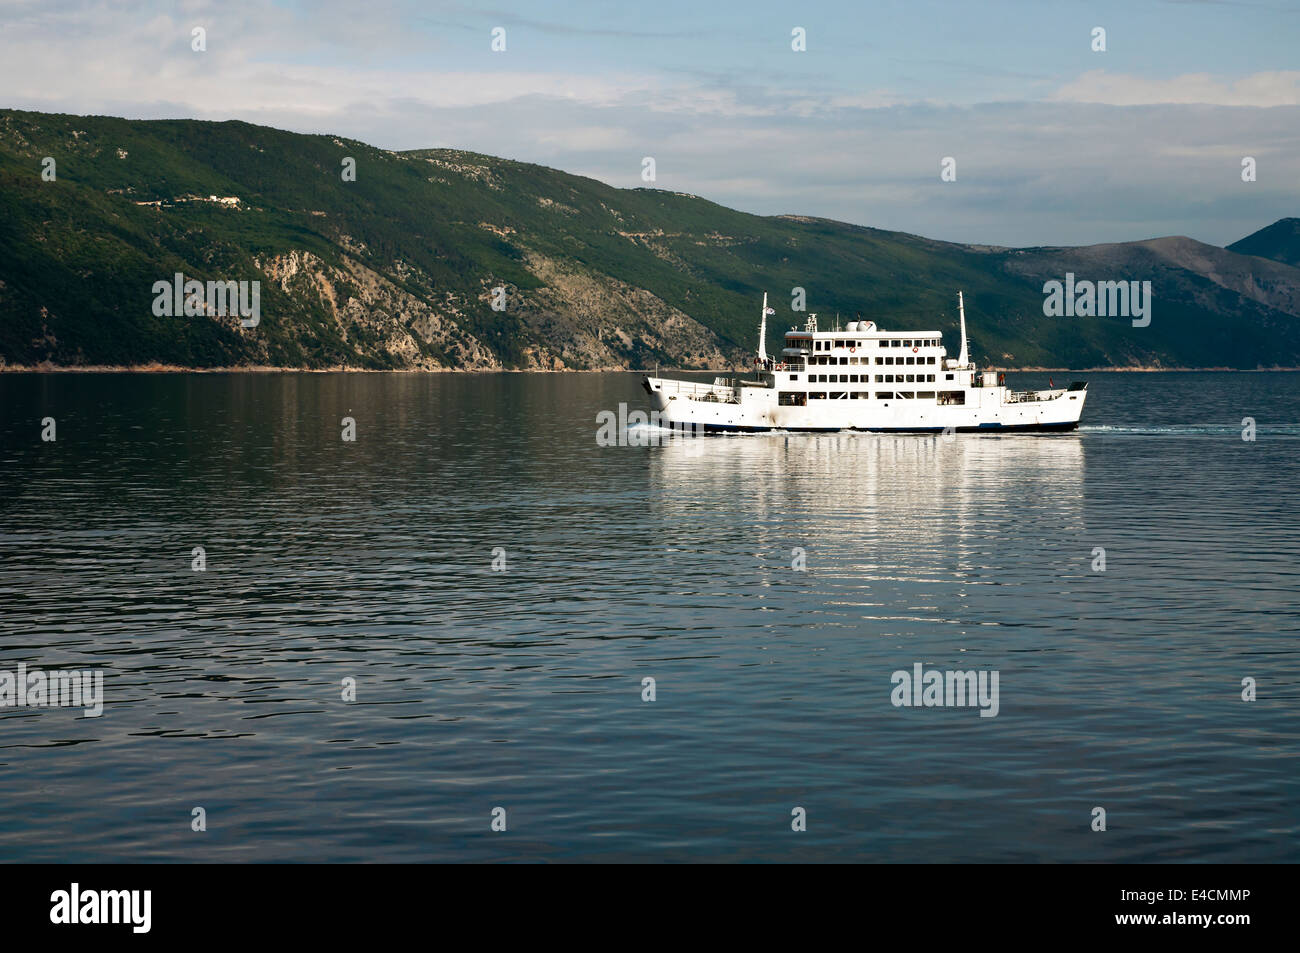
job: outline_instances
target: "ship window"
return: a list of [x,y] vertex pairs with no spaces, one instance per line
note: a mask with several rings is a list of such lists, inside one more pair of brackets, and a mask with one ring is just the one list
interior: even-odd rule
[[905,359],[906,364],[911,365],[915,365],[915,358],[910,356]]
[[906,374],[906,381],[914,383],[917,375],[911,374]]
[[914,399],[916,393],[912,392],[898,392],[897,397],[901,399],[908,399],[906,400]]
[[945,374],[945,380],[951,381],[954,379],[954,375],[950,373],[949,374]]
[[807,395],[809,400],[822,400],[826,399],[826,394],[823,392],[811,392]]
[[875,397],[879,400],[887,400],[891,399],[893,395],[892,392],[876,392]]
[[791,374],[790,376],[790,380],[792,381],[796,381],[800,378],[798,374]]
[[845,395],[843,392],[831,392],[829,395],[829,399],[834,400],[843,399]]
[[778,403],[783,406],[806,406],[806,402],[807,394],[796,392],[779,392]]
[[911,347],[913,344],[912,340],[908,339],[903,341],[903,347]]
[[964,391],[951,391],[947,392],[938,392],[938,403],[943,404],[960,405],[965,403],[965,395]]
[[935,398],[935,392],[917,392],[917,399],[921,399],[928,400]]

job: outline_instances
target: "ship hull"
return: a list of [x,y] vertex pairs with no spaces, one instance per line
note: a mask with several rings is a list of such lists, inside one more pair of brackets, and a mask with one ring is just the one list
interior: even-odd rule
[[849,394],[839,399],[806,399],[802,405],[781,404],[783,382],[742,381],[708,384],[647,376],[642,382],[655,411],[655,423],[667,428],[701,433],[820,432],[856,431],[878,433],[1062,433],[1078,428],[1087,394],[1086,384],[1078,383],[1065,390],[1015,392],[1003,386],[969,386],[960,391],[960,403],[942,403],[934,395],[926,399],[904,396],[910,392]]
[[924,427],[882,427],[860,426],[836,427],[756,426],[721,424],[687,424],[664,420],[662,425],[670,429],[690,430],[705,434],[786,432],[791,433],[831,433],[854,432],[910,434],[941,434],[946,432],[967,433],[1061,433],[1077,430],[1079,422],[1071,422],[1035,424],[992,424],[972,426],[956,426],[948,428]]

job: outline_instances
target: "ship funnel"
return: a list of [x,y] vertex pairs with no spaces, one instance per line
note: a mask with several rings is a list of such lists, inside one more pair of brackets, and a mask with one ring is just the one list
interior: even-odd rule
[[958,359],[958,367],[965,368],[969,363],[967,336],[964,312],[964,306],[963,293],[959,290],[959,306],[961,341],[960,353]]

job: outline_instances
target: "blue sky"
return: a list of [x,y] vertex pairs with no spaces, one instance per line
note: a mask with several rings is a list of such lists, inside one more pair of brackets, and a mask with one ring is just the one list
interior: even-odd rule
[[[347,135],[389,148],[456,147],[539,162],[624,186],[639,186],[642,157],[656,157],[657,187],[688,192],[752,212],[818,215],[950,240],[1010,245],[1077,244],[1181,234],[1224,245],[1300,207],[1300,4],[1261,2],[916,2],[549,2],[515,3],[367,2],[275,3],[252,0],[159,4],[127,0],[0,1],[0,106],[143,117],[237,118],[296,130]],[[1241,182],[1241,158],[1257,159],[1258,181]],[[940,161],[956,158],[957,181],[940,182]],[[194,26],[207,30],[207,51],[189,48]],[[506,52],[490,50],[492,28],[506,29]],[[791,50],[792,28],[806,29],[807,52]],[[1107,51],[1092,51],[1091,30],[1105,27]]]

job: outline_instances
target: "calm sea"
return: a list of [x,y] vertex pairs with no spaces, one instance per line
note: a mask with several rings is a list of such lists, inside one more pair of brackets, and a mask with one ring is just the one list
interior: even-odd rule
[[[598,446],[596,412],[645,407],[635,375],[0,375],[0,667],[102,671],[103,716],[65,708],[0,708],[0,860],[19,861],[835,860],[840,861],[1300,861],[1300,518],[1300,374],[1093,374],[1082,430],[1063,436],[758,435],[669,440],[667,446]],[[973,707],[895,707],[891,674],[928,669],[998,673],[997,717]],[[1044,386],[1048,375],[1023,375],[1010,384]],[[342,440],[343,417],[355,419],[355,442]],[[41,440],[44,417],[55,419],[55,441]]]

